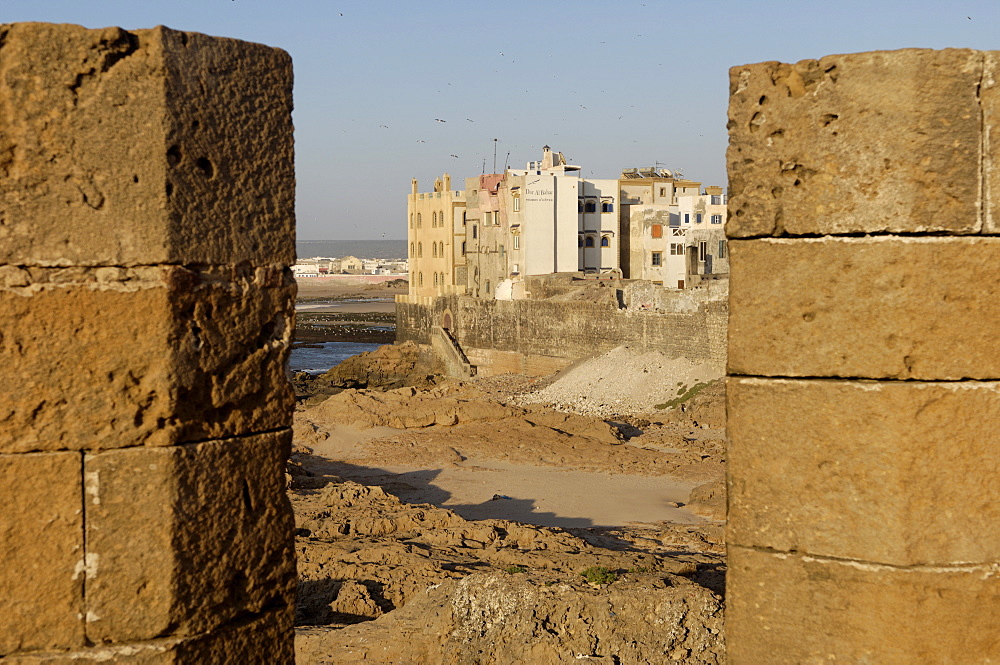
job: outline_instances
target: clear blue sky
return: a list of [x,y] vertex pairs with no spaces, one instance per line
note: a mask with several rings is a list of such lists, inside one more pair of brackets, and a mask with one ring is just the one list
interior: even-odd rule
[[2,0],[1,22],[41,21],[143,29],[158,25],[259,42],[286,49],[294,59],[298,238],[303,240],[405,238],[405,199],[413,176],[427,192],[434,178],[447,170],[457,190],[465,177],[493,170],[493,138],[497,138],[498,170],[507,162],[516,167],[539,157],[544,143],[563,153],[589,177],[616,177],[622,168],[660,164],[706,184],[725,184],[726,114],[729,66],[767,60],[794,61],[837,53],[910,47],[1000,49],[1000,4],[997,0],[919,1],[842,0],[837,2],[783,1],[697,2],[560,0],[491,2],[411,2],[376,0]]

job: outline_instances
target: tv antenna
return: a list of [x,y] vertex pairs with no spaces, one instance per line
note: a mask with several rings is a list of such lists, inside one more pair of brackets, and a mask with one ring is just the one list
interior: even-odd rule
[[496,173],[496,166],[497,148],[497,144],[498,140],[499,139],[495,138],[493,139],[494,143],[493,168],[493,173]]

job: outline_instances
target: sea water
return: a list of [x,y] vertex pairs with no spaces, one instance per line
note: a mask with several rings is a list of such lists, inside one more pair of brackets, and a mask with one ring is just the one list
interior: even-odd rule
[[319,257],[336,258],[351,256],[358,258],[397,259],[404,259],[407,255],[407,240],[394,240],[380,239],[377,240],[296,240],[297,258],[302,259]]
[[348,357],[365,352],[374,350],[380,346],[379,344],[347,342],[327,342],[315,344],[315,348],[307,347],[292,348],[290,359],[290,368],[292,372],[298,372],[305,371],[311,374],[320,374],[339,364]]

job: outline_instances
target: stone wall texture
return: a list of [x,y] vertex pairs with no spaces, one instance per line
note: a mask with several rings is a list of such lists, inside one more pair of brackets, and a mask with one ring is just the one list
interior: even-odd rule
[[[440,326],[446,311],[451,314],[454,337],[482,376],[512,372],[533,375],[547,374],[562,368],[574,361],[599,355],[623,345],[634,347],[638,350],[657,350],[696,362],[711,364],[721,370],[725,367],[727,306],[725,300],[707,301],[681,312],[645,312],[621,308],[613,297],[603,302],[542,300],[497,301],[464,296],[445,296],[434,298],[396,298],[397,342],[410,341],[430,345],[433,326]],[[690,292],[673,292],[686,303],[692,298]]]
[[284,493],[283,465],[290,448],[293,393],[283,370],[290,347],[295,288],[288,267],[294,258],[294,187],[290,57],[279,49],[159,27],[151,30],[89,29],[70,25],[0,24],[0,385],[0,481],[5,502],[0,521],[0,657],[3,663],[291,663],[295,574],[291,510]]
[[729,487],[727,610],[727,652],[730,663],[976,663],[999,662],[1000,498],[1000,352],[1000,241],[995,211],[1000,200],[998,152],[997,52],[913,50],[832,56],[793,64],[770,62],[730,69],[729,220],[731,260],[728,375]]

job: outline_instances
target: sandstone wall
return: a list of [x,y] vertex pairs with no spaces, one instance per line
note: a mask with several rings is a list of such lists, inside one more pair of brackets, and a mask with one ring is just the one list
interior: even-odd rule
[[729,663],[976,663],[1000,661],[996,626],[1000,618],[1000,547],[995,534],[1000,526],[1000,382],[1000,241],[995,210],[1000,200],[996,137],[1000,96],[996,84],[998,52],[906,50],[834,56],[792,64],[770,62],[731,69],[728,236],[732,239],[728,370],[729,488],[727,631]]
[[580,359],[599,355],[619,346],[628,345],[645,350],[658,350],[694,361],[712,364],[724,368],[727,307],[725,301],[710,301],[691,311],[659,313],[622,309],[610,298],[605,302],[535,300],[494,301],[462,296],[446,296],[437,298],[397,298],[397,341],[413,341],[420,344],[431,344],[431,327],[441,324],[446,311],[452,314],[454,335],[471,362],[478,367],[481,376],[513,371],[529,374],[547,374]]
[[291,58],[273,48],[162,28],[129,32],[120,29],[88,30],[72,25],[17,24],[0,26],[0,386],[0,479],[4,500],[0,531],[0,659],[5,663],[291,663],[294,578],[291,511],[284,492],[283,463],[289,451],[292,392],[283,371],[291,336],[295,288],[288,267],[294,257]]

